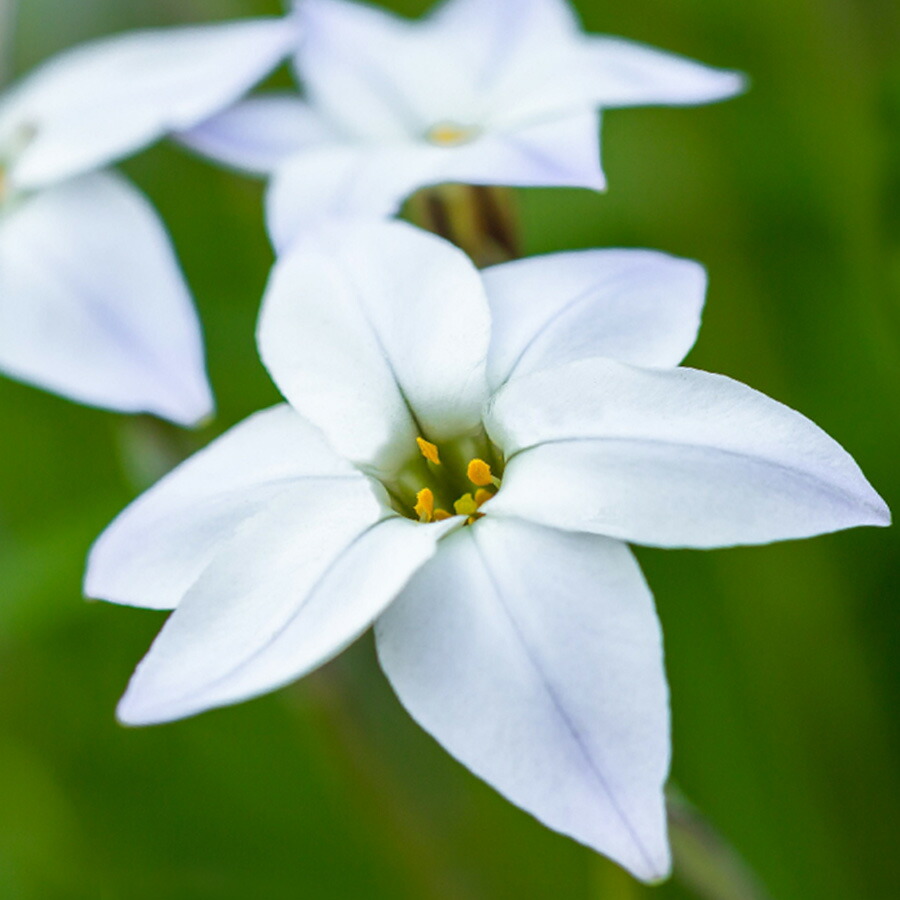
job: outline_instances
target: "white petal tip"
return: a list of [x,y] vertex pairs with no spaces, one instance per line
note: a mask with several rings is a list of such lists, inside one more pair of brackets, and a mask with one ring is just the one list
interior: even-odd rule
[[661,835],[642,835],[642,840],[638,841],[638,835],[632,832],[633,843],[626,854],[610,854],[609,848],[599,847],[594,848],[603,855],[607,856],[640,881],[651,886],[659,885],[669,879],[672,873],[672,865],[671,854],[664,828]]
[[892,523],[892,515],[890,510],[886,503],[878,496],[878,503],[874,507],[872,513],[872,521],[865,523],[876,527],[889,527]]
[[722,90],[721,99],[726,100],[730,97],[736,97],[742,94],[746,94],[750,90],[751,84],[750,77],[742,72],[722,72]]
[[168,402],[148,406],[147,412],[181,427],[192,429],[199,429],[208,425],[214,420],[216,411],[213,398],[207,387],[201,395],[194,394],[195,399],[189,400],[180,397],[178,402],[173,402],[174,398]]
[[176,714],[168,714],[159,707],[143,701],[130,686],[116,708],[116,718],[121,725],[131,728],[136,727],[143,727],[167,723],[185,716]]

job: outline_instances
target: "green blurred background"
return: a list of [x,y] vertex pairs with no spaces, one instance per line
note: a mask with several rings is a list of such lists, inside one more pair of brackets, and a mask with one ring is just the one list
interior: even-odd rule
[[[161,434],[154,424],[79,407],[3,379],[0,399],[0,900],[191,898],[682,898],[703,896],[674,881],[656,890],[639,886],[597,856],[541,827],[468,774],[407,719],[378,672],[368,638],[324,672],[277,694],[176,725],[127,731],[113,720],[116,700],[163,619],[161,614],[82,602],[79,586],[83,560],[92,539],[164,461],[152,453],[139,456]],[[626,110],[609,113],[603,127],[609,192],[521,191],[527,252],[598,246],[650,246],[698,259],[708,265],[712,284],[703,332],[689,363],[737,377],[808,414],[848,447],[895,511],[900,507],[900,12],[895,0],[759,0],[745,4],[695,0],[634,0],[627,4],[580,0],[577,5],[589,30],[621,34],[751,74],[753,88],[741,99],[705,108]],[[869,529],[777,546],[710,553],[639,551],[664,623],[674,710],[674,776],[681,788],[741,853],[777,900],[886,900],[900,896],[900,675],[897,534]],[[278,396],[259,365],[253,342],[254,320],[271,255],[261,226],[261,186],[202,164],[177,148],[162,145],[124,166],[155,201],[171,228],[204,320],[220,417],[208,431],[179,438],[189,450]],[[13,66],[19,72],[82,39],[129,28],[279,11],[278,0],[21,0]],[[406,0],[391,6],[418,15],[426,0]]]

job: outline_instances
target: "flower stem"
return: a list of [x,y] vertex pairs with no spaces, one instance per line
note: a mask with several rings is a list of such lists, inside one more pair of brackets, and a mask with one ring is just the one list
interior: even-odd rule
[[167,422],[148,415],[124,417],[118,424],[115,436],[123,472],[130,486],[137,491],[144,491],[199,449],[206,441],[201,439],[193,432],[185,431]]
[[448,240],[466,252],[478,266],[483,267],[518,258],[522,255],[518,216],[513,192],[510,188],[455,184],[448,184],[425,189],[413,195],[407,205],[406,213],[414,223]]
[[[358,676],[353,671],[353,656],[374,655],[370,639],[305,678],[288,693],[295,705],[310,708],[327,740],[331,758],[339,761],[344,775],[353,780],[355,797],[372,830],[396,853],[402,853],[405,872],[412,882],[415,896],[424,900],[482,900],[484,893],[472,884],[468,875],[453,864],[443,849],[444,843],[392,767],[384,761],[382,749],[374,739],[360,708]],[[372,660],[363,660],[368,675]]]
[[704,900],[770,900],[770,896],[755,875],[737,853],[703,816],[688,802],[678,789],[670,786],[667,803],[670,837],[674,859],[674,879]]
[[0,0],[0,86],[6,85],[12,80],[14,73],[14,51],[16,24],[18,9],[18,0]]

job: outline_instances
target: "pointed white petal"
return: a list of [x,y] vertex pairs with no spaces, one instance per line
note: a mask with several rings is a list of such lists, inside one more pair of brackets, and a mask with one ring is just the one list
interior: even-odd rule
[[267,199],[268,226],[274,245],[281,250],[304,231],[316,227],[322,218],[330,216],[365,216],[383,218],[396,214],[406,198],[420,188],[443,183],[524,186],[572,186],[602,190],[605,184],[599,161],[599,124],[597,114],[589,113],[546,122],[503,133],[488,132],[467,144],[443,148],[420,141],[377,144],[328,144],[296,154],[276,170]]
[[[440,6],[423,24],[423,32],[432,42],[436,68],[449,68],[456,76],[451,97],[456,98],[456,117],[468,117],[490,129],[501,131],[595,110],[592,98],[583,88],[584,77],[579,65],[583,42],[579,24],[570,5],[562,0],[450,0]],[[452,108],[446,108],[449,89],[442,93],[442,115],[451,117]],[[439,81],[438,73],[428,81]]]
[[306,103],[297,97],[286,94],[272,94],[249,98],[192,128],[177,135],[179,141],[202,155],[235,168],[257,174],[269,175],[300,150],[332,143],[338,138],[332,127]]
[[125,509],[95,542],[89,558],[84,590],[87,596],[123,604],[162,609],[174,608],[217,552],[241,524],[281,496],[309,480],[327,487],[348,482],[364,484],[366,479],[328,446],[318,431],[286,404],[255,414],[185,461]]
[[594,102],[603,108],[643,105],[689,105],[713,102],[731,97],[746,90],[745,76],[737,72],[713,68],[686,58],[622,38],[587,36],[581,61],[583,77],[592,79]]
[[539,820],[611,857],[645,881],[666,876],[669,866],[663,787],[669,764],[669,722],[660,630],[649,591],[628,549],[618,542],[591,535],[566,533],[514,520],[494,520],[490,515],[450,536],[375,625],[380,662],[400,698],[415,719],[461,762]]
[[337,451],[357,463],[387,471],[415,454],[415,438],[420,435],[435,443],[479,429],[486,390],[484,370],[489,332],[488,308],[480,276],[468,258],[449,243],[403,223],[339,222],[327,223],[292,246],[277,263],[264,300],[259,327],[259,345],[263,360],[280,389],[295,408],[320,428]]
[[305,151],[293,157],[277,169],[270,184],[266,200],[267,227],[274,246],[281,253],[303,233],[317,230],[322,220],[332,217],[352,217],[387,218],[398,212],[404,198],[421,186],[442,180],[435,174],[440,159],[431,148],[412,144],[398,143],[379,146],[329,144],[322,148]]
[[11,91],[0,110],[0,137],[24,128],[34,135],[16,162],[11,176],[19,187],[37,187],[102,166],[131,153],[170,132],[191,127],[237,100],[295,48],[298,38],[296,22],[291,17],[280,19],[253,19],[211,25],[132,33],[100,40],[68,52],[49,61]]
[[585,358],[602,356],[637,365],[664,367],[678,365],[696,340],[706,287],[706,271],[697,263],[646,250],[586,250],[529,258],[491,267],[482,272],[492,314],[492,335],[488,361],[488,381],[494,389],[512,377]]
[[451,99],[453,92],[445,83],[453,83],[453,70],[434,57],[434,46],[422,36],[421,25],[368,5],[342,0],[305,0],[296,7],[304,37],[296,56],[297,73],[306,95],[314,107],[323,112],[348,138],[361,137],[379,140],[393,140],[420,136],[435,122],[434,110],[441,107],[442,98]]
[[99,173],[71,181],[33,196],[0,223],[0,369],[17,378],[89,404],[127,412],[150,412],[187,426],[211,414],[212,400],[205,374],[200,328],[188,291],[164,228],[146,199],[124,180],[110,173]]
[[861,525],[888,525],[889,512],[851,457],[838,444],[802,415],[727,377],[687,369],[643,370],[596,358],[511,380],[496,396],[488,421],[489,432],[510,458],[499,495],[491,501],[491,513],[516,515],[559,527],[606,534],[636,543],[664,546],[708,547],[761,543],[814,535]]
[[589,96],[573,92],[580,88],[571,60],[582,48],[574,18],[566,4],[544,0],[506,0],[446,3],[424,20],[410,21],[365,5],[341,0],[307,0],[298,8],[305,36],[297,55],[298,75],[314,105],[335,121],[348,138],[391,140],[421,138],[432,126],[444,122],[502,130],[593,109]]
[[287,684],[333,657],[361,634],[394,598],[417,568],[433,554],[439,538],[459,522],[424,525],[397,516],[379,522],[383,512],[365,483],[315,484],[309,482],[267,505],[266,510],[247,522],[224,546],[168,621],[133,677],[117,713],[126,724],[145,725],[185,717],[211,708],[240,701]]

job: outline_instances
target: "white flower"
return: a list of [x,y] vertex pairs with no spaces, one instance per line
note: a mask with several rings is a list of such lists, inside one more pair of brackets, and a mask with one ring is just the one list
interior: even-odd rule
[[255,415],[190,459],[128,508],[97,541],[90,558],[85,592],[120,604],[176,609],[135,674],[118,712],[130,725],[163,722],[270,691],[323,664],[375,622],[380,662],[406,708],[456,757],[539,820],[614,858],[643,880],[663,877],[669,870],[663,792],[669,761],[669,718],[660,633],[650,594],[625,541],[664,547],[706,547],[760,543],[888,521],[888,510],[847,453],[803,416],[728,378],[676,366],[694,342],[705,289],[705,272],[695,263],[641,250],[582,251],[516,261],[479,273],[459,250],[403,223],[332,223],[300,241],[276,264],[258,330],[262,356],[289,403]]
[[299,0],[295,7],[305,30],[295,64],[307,101],[283,95],[253,98],[182,136],[197,151],[256,173],[278,169],[270,192],[269,225],[275,243],[283,248],[301,226],[324,213],[392,215],[405,197],[419,188],[444,182],[505,185],[605,187],[599,160],[599,109],[654,104],[699,104],[730,97],[744,88],[741,75],[715,69],[623,39],[583,34],[566,0],[449,0],[418,23],[348,0]]
[[118,36],[77,48],[48,62],[0,97],[0,369],[10,375],[90,404],[126,411],[149,411],[187,425],[207,416],[213,404],[205,373],[200,329],[184,279],[161,222],[145,198],[119,176],[97,171],[174,130],[192,126],[237,100],[293,49],[297,39],[294,19],[264,19]]

